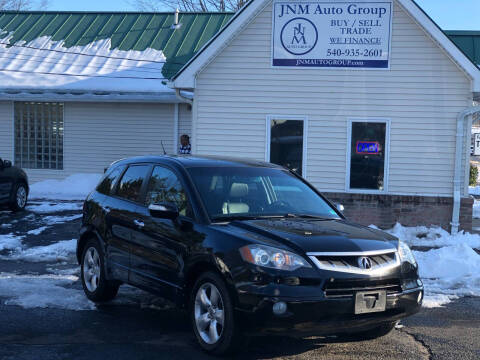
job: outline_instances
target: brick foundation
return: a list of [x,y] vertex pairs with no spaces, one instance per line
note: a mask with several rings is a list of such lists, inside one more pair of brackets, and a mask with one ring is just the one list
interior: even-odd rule
[[[425,226],[438,225],[450,232],[453,207],[453,198],[443,197],[434,197],[412,196],[356,194],[342,193],[324,193],[325,196],[334,203],[342,204],[345,208],[344,214],[348,218],[358,223],[365,225],[375,224],[383,229],[387,229],[391,228],[398,222],[405,226]],[[472,216],[473,198],[462,198],[461,204],[460,221],[461,230],[472,231]]]

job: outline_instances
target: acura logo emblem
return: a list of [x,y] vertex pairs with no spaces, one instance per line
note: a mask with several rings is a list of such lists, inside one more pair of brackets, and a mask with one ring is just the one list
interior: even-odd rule
[[358,259],[358,263],[359,267],[367,270],[372,268],[372,262],[370,258],[366,257],[361,257]]

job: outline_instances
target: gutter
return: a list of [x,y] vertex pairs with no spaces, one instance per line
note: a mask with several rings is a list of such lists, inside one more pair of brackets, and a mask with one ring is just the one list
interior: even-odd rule
[[193,105],[193,100],[189,98],[182,95],[181,94],[181,90],[179,88],[175,88],[175,94],[178,99],[182,101],[180,102],[185,102],[189,104],[189,105]]
[[4,90],[0,89],[0,101],[40,101],[63,102],[130,102],[153,103],[171,103],[179,101],[174,91],[159,93],[137,92],[139,93],[127,92],[84,92],[76,90],[74,91],[46,91],[27,89],[29,90]]
[[[461,191],[463,183],[461,174],[462,170],[463,145],[464,143],[464,133],[468,121],[471,116],[480,112],[480,106],[473,106],[466,109],[459,114],[457,118],[456,148],[455,157],[455,164],[453,188],[453,196],[454,200],[451,226],[451,234],[454,235],[458,234],[460,223],[459,221],[460,217]],[[469,158],[469,151],[467,157],[467,163]]]

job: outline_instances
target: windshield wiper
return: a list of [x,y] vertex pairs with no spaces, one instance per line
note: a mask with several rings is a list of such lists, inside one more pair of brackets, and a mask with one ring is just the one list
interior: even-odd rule
[[240,220],[238,221],[245,220],[275,219],[296,218],[313,219],[321,221],[340,220],[338,217],[334,218],[324,217],[316,215],[304,214],[299,214],[287,213],[289,214],[267,215],[239,215],[219,216],[213,217],[211,221],[231,221]]
[[282,218],[285,216],[281,215],[250,215],[252,216],[244,215],[233,215],[229,216],[221,216],[213,217],[212,220],[215,221],[224,221],[245,220],[254,220],[265,219],[278,218]]
[[341,218],[337,217],[333,218],[329,217],[315,215],[307,214],[289,214],[291,213],[287,214],[286,213],[285,217],[290,218],[300,218],[313,219],[325,221],[335,220],[339,220]]

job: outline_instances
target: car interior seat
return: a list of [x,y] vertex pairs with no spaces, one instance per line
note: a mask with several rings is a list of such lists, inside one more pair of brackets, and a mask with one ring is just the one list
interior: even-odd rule
[[248,184],[244,183],[233,183],[230,190],[229,197],[228,201],[223,203],[222,210],[223,214],[231,214],[248,213],[250,208],[249,209],[249,205],[244,202],[244,200],[248,195],[249,189]]

